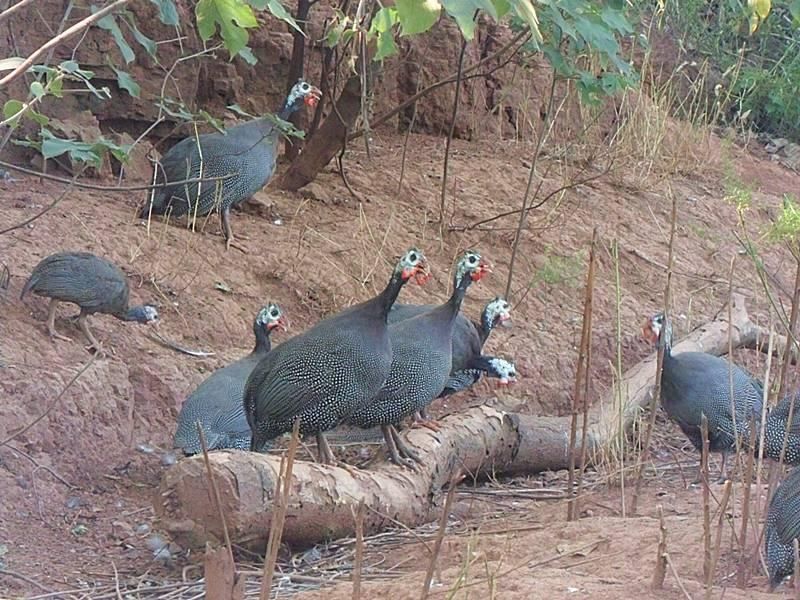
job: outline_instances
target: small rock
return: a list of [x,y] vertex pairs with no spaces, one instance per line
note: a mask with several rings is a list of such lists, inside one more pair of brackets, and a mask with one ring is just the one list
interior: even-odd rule
[[329,191],[322,185],[316,182],[311,182],[299,190],[302,197],[313,200],[319,201],[326,204],[332,201],[333,199]]
[[152,446],[148,444],[144,443],[141,443],[137,445],[137,450],[145,454],[152,454],[155,452],[155,448]]
[[84,504],[81,498],[77,496],[71,496],[66,500],[65,504],[67,508],[73,510],[78,508]]
[[161,462],[163,466],[171,466],[177,463],[177,458],[175,452],[165,452],[161,458]]
[[156,533],[147,538],[146,542],[146,546],[155,554],[159,551],[168,547],[169,543],[164,537]]
[[142,535],[146,534],[150,532],[150,528],[149,524],[145,523],[140,523],[140,524],[136,526],[135,530],[136,534],[141,535]]
[[89,532],[89,528],[85,524],[79,523],[72,527],[71,533],[76,536],[83,536]]

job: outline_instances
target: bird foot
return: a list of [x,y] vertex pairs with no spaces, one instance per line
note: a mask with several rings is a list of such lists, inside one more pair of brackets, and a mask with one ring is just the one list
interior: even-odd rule
[[414,429],[426,428],[438,433],[441,429],[441,425],[435,420],[431,419],[415,418],[412,422],[410,427]]
[[246,246],[242,245],[235,241],[234,237],[229,237],[226,241],[226,251],[228,251],[232,248],[234,248],[247,255],[249,252]]
[[57,340],[61,340],[69,342],[70,342],[74,341],[70,337],[60,334],[55,331],[51,331],[50,330],[49,335],[52,341],[54,342]]

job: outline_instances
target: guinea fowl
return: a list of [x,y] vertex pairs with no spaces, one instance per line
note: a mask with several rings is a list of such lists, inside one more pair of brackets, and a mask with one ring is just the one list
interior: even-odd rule
[[394,425],[404,418],[424,408],[441,393],[451,373],[453,328],[465,294],[471,282],[480,280],[490,269],[479,253],[469,250],[462,255],[457,263],[454,276],[454,289],[448,301],[431,310],[417,316],[393,323],[389,328],[392,350],[391,370],[385,383],[376,396],[362,407],[348,416],[345,423],[365,429],[380,426],[392,461],[398,464],[414,468],[412,461],[420,462],[419,458],[400,438]]
[[[500,297],[495,297],[484,306],[479,323],[475,323],[459,312],[454,323],[452,337],[452,358],[451,377],[439,397],[444,397],[466,389],[477,382],[484,373],[492,377],[497,372],[489,362],[482,359],[482,348],[494,328],[499,325],[508,323],[510,316],[510,307],[507,301]],[[389,314],[389,324],[428,312],[434,309],[436,305],[397,304]],[[413,426],[421,425],[436,430],[435,423],[427,419],[424,408],[414,419]]]
[[800,539],[800,467],[796,467],[790,471],[786,478],[779,485],[770,503],[765,523],[764,538],[766,560],[769,577],[769,588],[772,592],[786,577],[794,573],[794,551],[793,544],[795,539]]
[[199,453],[202,449],[196,423],[201,422],[208,450],[226,448],[249,449],[251,440],[251,432],[244,412],[243,399],[244,386],[248,377],[257,364],[271,349],[270,333],[277,328],[286,328],[286,321],[278,304],[271,303],[259,311],[253,322],[255,346],[251,353],[216,371],[201,383],[186,399],[178,417],[178,424],[174,439],[174,447],[182,449],[185,455]]
[[277,346],[260,361],[251,374],[245,386],[244,401],[245,413],[252,432],[251,450],[260,451],[266,442],[292,429],[296,419],[300,418],[300,430],[303,435],[316,435],[320,461],[327,464],[336,463],[323,433],[335,427],[348,415],[377,394],[389,374],[392,361],[392,351],[387,324],[387,315],[404,284],[414,276],[420,284],[425,281],[427,265],[424,255],[417,248],[411,248],[399,260],[385,289],[375,297],[318,322],[313,327]]
[[[758,382],[742,369],[724,359],[702,352],[686,352],[675,355],[671,353],[672,337],[672,325],[661,312],[648,319],[643,328],[643,334],[649,342],[664,346],[664,358],[661,379],[661,403],[666,412],[678,425],[697,450],[702,451],[702,436],[701,429],[702,415],[706,416],[708,427],[709,450],[722,453],[721,478],[725,479],[725,460],[727,453],[735,450],[737,432],[741,443],[749,442],[749,429],[751,417],[760,423],[763,391]],[[731,397],[731,384],[728,373],[732,373],[733,403]],[[735,405],[735,416],[730,408]],[[700,470],[696,481],[700,481]]]
[[77,321],[80,328],[90,343],[88,348],[100,352],[101,346],[88,327],[87,316],[96,313],[110,314],[120,320],[146,323],[155,322],[158,318],[156,307],[149,305],[142,305],[129,308],[129,286],[126,275],[115,265],[109,261],[87,252],[60,252],[48,256],[36,265],[21,292],[21,300],[30,291],[37,295],[50,298],[47,322],[48,332],[52,339],[72,340],[55,331],[55,315],[58,302],[71,302],[81,307]]
[[444,397],[466,389],[473,385],[484,375],[498,379],[498,385],[507,385],[516,382],[516,369],[513,363],[503,358],[487,355],[480,355],[471,360],[467,367],[452,373],[439,397]]
[[[793,465],[800,465],[800,391],[789,395],[775,405],[767,414],[764,430],[764,455],[775,460],[780,460],[780,456],[785,444],[785,448],[783,460],[784,464]],[[792,410],[792,402],[794,402],[794,407]],[[790,409],[792,412],[790,421]]]
[[[218,208],[227,250],[232,246],[244,251],[235,241],[229,221],[230,208],[242,203],[267,184],[275,170],[280,133],[273,120],[266,116],[228,128],[225,133],[217,132],[187,137],[168,150],[161,158],[156,180],[160,183],[205,177],[218,177],[233,175],[226,179],[187,184],[177,184],[154,190],[150,200],[140,211],[139,218],[148,218],[150,214],[180,216],[188,214],[193,218],[198,215],[206,215]],[[278,116],[285,121],[304,105],[315,106],[321,97],[321,90],[300,79],[291,89]]]

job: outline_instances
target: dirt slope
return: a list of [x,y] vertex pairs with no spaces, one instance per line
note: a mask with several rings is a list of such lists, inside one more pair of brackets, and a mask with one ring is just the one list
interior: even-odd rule
[[[114,566],[127,577],[147,572],[175,580],[181,573],[153,563],[144,525],[153,528],[150,497],[162,469],[159,449],[168,449],[181,399],[212,370],[249,351],[252,344],[250,325],[257,308],[271,299],[283,305],[297,333],[327,313],[363,299],[384,285],[393,257],[413,243],[422,247],[434,266],[434,277],[424,289],[411,286],[402,292],[403,302],[434,302],[446,297],[451,260],[466,246],[481,249],[495,265],[495,274],[470,290],[465,311],[475,316],[485,301],[504,291],[516,218],[512,216],[469,231],[450,231],[441,239],[437,223],[443,142],[439,138],[411,135],[403,189],[397,192],[402,137],[379,131],[371,145],[372,160],[355,147],[346,162],[350,183],[367,202],[354,201],[336,173],[326,172],[301,196],[265,190],[255,196],[264,206],[233,216],[235,232],[248,236],[249,255],[226,251],[213,217],[201,234],[154,220],[149,232],[133,215],[142,195],[73,191],[49,213],[28,226],[0,236],[0,258],[12,271],[11,287],[0,298],[0,441],[47,411],[41,421],[0,450],[0,543],[8,549],[0,558],[6,568],[54,590],[88,581],[108,581]],[[500,393],[487,383],[434,407],[438,414],[483,400],[536,414],[562,414],[568,410],[578,338],[586,251],[593,227],[598,227],[601,245],[596,297],[592,394],[597,398],[610,385],[615,343],[614,263],[609,248],[613,238],[619,239],[623,359],[627,366],[650,351],[639,338],[640,321],[661,303],[671,207],[663,183],[643,182],[622,166],[612,175],[569,190],[559,205],[554,200],[535,212],[522,242],[512,288],[515,329],[496,333],[488,344],[492,352],[515,359],[522,379],[516,387]],[[177,354],[145,338],[145,328],[101,316],[92,319],[93,331],[114,353],[99,360],[55,403],[56,396],[89,358],[77,327],[65,319],[75,308],[61,308],[56,326],[75,342],[51,342],[44,331],[46,300],[17,298],[27,275],[39,259],[60,249],[85,249],[114,259],[131,277],[134,300],[158,303],[163,334],[186,346],[215,351],[213,358],[195,358]],[[668,181],[679,202],[673,297],[679,333],[711,317],[724,304],[730,260],[739,250],[732,232],[737,217],[719,182],[720,144],[712,139],[705,167]],[[525,187],[531,144],[455,141],[446,215],[456,229],[517,207]],[[800,189],[800,176],[735,148],[725,150],[726,159],[757,191],[747,217],[755,235],[767,225],[785,191]],[[0,183],[0,229],[30,217],[55,198],[62,186],[23,177]],[[611,539],[609,551],[651,557],[655,528],[652,518],[631,523],[597,516],[580,525]],[[595,567],[583,571],[574,587],[602,598],[625,597],[649,577],[627,560],[610,576],[621,586],[609,588]],[[746,294],[753,317],[766,318],[765,304],[752,269],[742,257],[737,259],[735,285]],[[794,270],[788,253],[773,247],[765,254],[766,266],[785,290],[792,289]],[[521,599],[532,582],[563,596],[560,565],[517,580]],[[19,577],[1,576],[0,587],[18,594],[37,587]],[[677,484],[668,490],[696,518],[696,492],[683,492]],[[446,555],[443,577],[451,579],[462,556]],[[686,542],[686,564],[695,566],[702,548]],[[743,352],[736,359],[759,369],[762,357]],[[537,536],[524,538],[524,546],[549,552]],[[545,192],[559,186],[555,168],[544,184]],[[630,547],[617,537],[625,531],[637,542]]]

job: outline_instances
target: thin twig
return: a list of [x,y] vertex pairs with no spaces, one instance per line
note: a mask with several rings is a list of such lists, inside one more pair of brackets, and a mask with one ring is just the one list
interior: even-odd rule
[[662,589],[666,575],[667,561],[667,531],[663,512],[663,508],[660,503],[657,508],[659,519],[659,530],[660,534],[657,552],[656,564],[651,583],[651,589],[656,590]]
[[197,420],[196,425],[202,450],[204,463],[206,468],[207,474],[212,490],[214,502],[222,524],[224,540],[228,551],[231,564],[234,564],[234,559],[232,546],[230,537],[218,487],[209,460],[207,444],[201,422]]
[[55,407],[63,396],[80,377],[85,373],[98,357],[98,353],[94,353],[84,366],[80,369],[60,392],[46,409],[37,417],[31,422],[7,437],[0,442],[0,446],[4,445],[28,431],[48,415]]
[[261,583],[259,600],[269,600],[271,586],[278,555],[291,488],[291,480],[295,458],[300,438],[300,418],[296,418],[293,427],[292,436],[286,456],[284,473],[279,472],[275,490],[275,500],[273,508],[272,519],[269,538],[266,551],[264,571]]
[[440,551],[443,539],[447,528],[447,524],[450,514],[454,497],[458,482],[463,478],[463,474],[459,471],[450,479],[450,485],[443,509],[439,524],[437,535],[431,555],[422,591],[421,590],[420,600],[426,600],[430,592],[430,588]]
[[[450,153],[450,149],[454,133],[460,97],[462,79],[463,75],[463,65],[467,43],[467,38],[462,36],[462,41],[458,63],[458,69],[456,74],[455,91],[450,123],[445,146],[445,152],[443,161],[442,182],[440,196],[440,207],[439,216],[440,236],[444,234],[444,216],[446,200],[446,191]],[[476,9],[475,16],[479,13]]]
[[364,501],[362,498],[356,510],[352,510],[355,523],[355,535],[356,541],[355,554],[352,579],[353,585],[352,600],[361,600],[361,587],[364,547],[364,540],[363,527],[365,512]]
[[[655,387],[649,405],[650,413],[642,449],[639,459],[633,496],[631,503],[631,514],[636,515],[643,476],[644,465],[649,458],[649,452],[652,433],[655,428],[655,423],[658,403],[661,393],[661,377],[663,366],[665,350],[665,346],[659,342],[657,352],[656,375]],[[674,247],[677,217],[677,199],[670,188],[672,199],[671,226],[669,239],[666,281],[664,292],[664,329],[669,327],[669,316],[671,300],[671,283],[674,258]]]
[[0,80],[0,88],[8,84],[16,79],[30,68],[40,56],[46,53],[49,49],[58,45],[85,29],[114,11],[128,3],[128,0],[116,0],[116,1],[86,18],[80,21],[60,34],[51,39],[34,52],[9,74]]
[[713,571],[711,567],[710,495],[709,470],[709,451],[708,422],[705,414],[701,414],[701,436],[702,440],[701,461],[701,466],[703,493],[703,570],[706,589],[710,588],[713,578]]
[[726,515],[726,511],[731,491],[731,486],[732,482],[729,478],[725,483],[722,499],[719,506],[719,512],[715,543],[712,552],[710,567],[710,577],[707,577],[706,600],[710,600],[713,588],[713,573],[715,572],[720,553],[721,539],[723,528],[723,523]]
[[20,1],[3,11],[0,15],[0,23],[1,23],[8,18],[14,14],[15,12],[36,0],[20,0]]

